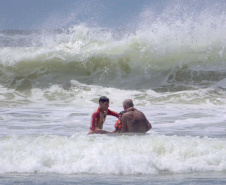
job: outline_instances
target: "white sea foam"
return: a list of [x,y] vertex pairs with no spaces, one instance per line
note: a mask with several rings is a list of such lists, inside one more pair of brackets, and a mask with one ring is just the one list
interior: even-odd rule
[[[0,64],[1,76],[0,83],[4,86],[18,90],[29,90],[33,88],[41,88],[41,91],[53,85],[50,89],[54,89],[55,85],[66,86],[72,81],[77,81],[82,84],[116,88],[118,89],[143,90],[154,89],[165,92],[170,91],[170,92],[199,89],[207,88],[214,85],[219,93],[218,87],[222,87],[223,80],[226,75],[225,34],[221,33],[223,29],[219,25],[225,19],[220,15],[216,15],[220,21],[215,23],[217,27],[213,29],[208,19],[206,24],[199,26],[196,23],[194,29],[187,29],[191,25],[191,21],[187,20],[180,24],[179,28],[175,30],[175,24],[168,24],[172,21],[161,19],[153,23],[152,25],[142,24],[146,28],[140,27],[134,31],[128,33],[126,30],[119,31],[91,28],[85,25],[77,25],[65,30],[58,34],[48,34],[38,35],[39,40],[42,44],[38,47],[4,47],[0,48]],[[185,101],[189,101],[190,96],[201,96],[202,91],[193,91],[187,92],[183,98]],[[204,36],[200,30],[204,27],[207,31],[207,35]],[[193,102],[203,101],[199,98]],[[211,103],[216,100],[210,100]]]
[[153,90],[131,90],[121,89],[110,87],[106,87],[95,85],[89,85],[81,83],[75,80],[71,80],[70,85],[66,87],[59,85],[49,85],[49,87],[43,88],[35,87],[31,89],[22,89],[20,88],[16,89],[8,88],[0,86],[1,93],[0,94],[1,107],[17,107],[22,105],[26,106],[28,103],[37,105],[35,106],[54,105],[72,105],[76,107],[85,107],[89,104],[91,106],[95,106],[98,102],[98,97],[105,95],[109,97],[111,101],[111,106],[121,106],[122,102],[123,101],[128,98],[133,99],[134,103],[138,106],[166,105],[190,105],[203,106],[201,105],[210,106],[222,106],[226,104],[226,92],[222,89],[206,88],[194,90],[187,90],[175,92],[157,92]]
[[[225,87],[226,71],[225,2],[201,2],[202,6],[193,0],[188,2],[176,1],[165,5],[162,10],[156,11],[147,6],[132,23],[132,29],[109,29],[95,28],[85,24],[76,25],[56,32],[28,32],[22,35],[18,32],[0,33],[2,43],[0,45],[0,174],[43,173],[78,174],[120,174],[124,175],[145,174],[183,174],[193,172],[226,172],[226,165],[225,114],[226,94]],[[118,112],[122,110],[122,100],[132,98],[137,109],[143,111],[153,127],[146,135],[96,135],[88,136],[91,114],[98,106],[98,98],[104,94],[110,98],[110,109]],[[116,118],[108,116],[104,124],[104,130],[113,131]]]
[[70,137],[56,136],[52,135],[44,136],[23,136],[19,137],[15,136],[1,137],[0,147],[1,151],[0,156],[1,166],[0,173],[9,173],[13,172],[24,173],[65,173],[69,174],[74,173],[115,174],[152,174],[164,172],[179,173],[194,172],[217,171],[226,171],[226,141],[223,139],[217,139],[193,137],[188,137],[168,136],[152,134],[140,135],[89,136],[82,134],[77,134]]

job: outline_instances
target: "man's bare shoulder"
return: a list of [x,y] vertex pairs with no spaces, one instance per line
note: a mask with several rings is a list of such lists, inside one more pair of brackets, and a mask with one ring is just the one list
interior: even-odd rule
[[125,112],[122,116],[123,119],[128,119],[126,118],[131,117],[131,113],[129,112]]

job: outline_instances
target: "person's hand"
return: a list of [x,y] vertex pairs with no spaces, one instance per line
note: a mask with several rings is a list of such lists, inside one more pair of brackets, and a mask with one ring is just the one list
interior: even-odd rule
[[100,128],[96,128],[95,133],[100,133],[102,130]]

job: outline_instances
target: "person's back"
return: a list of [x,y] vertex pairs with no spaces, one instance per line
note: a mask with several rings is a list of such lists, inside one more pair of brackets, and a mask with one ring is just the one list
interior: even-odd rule
[[137,110],[133,110],[133,111],[126,112],[123,116],[123,121],[127,123],[126,126],[127,124],[127,131],[130,132],[144,133],[148,130],[147,125],[148,125],[147,120],[144,114],[141,112]]
[[122,131],[120,132],[129,132],[140,133],[144,133],[151,129],[152,127],[150,123],[146,118],[144,114],[140,111],[136,110],[133,106],[133,104],[132,100],[128,99],[123,102],[123,105],[125,111],[126,111],[122,116]]

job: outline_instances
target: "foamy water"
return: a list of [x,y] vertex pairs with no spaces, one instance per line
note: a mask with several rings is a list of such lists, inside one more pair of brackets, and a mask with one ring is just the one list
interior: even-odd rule
[[69,174],[74,173],[115,174],[155,174],[164,171],[175,173],[215,171],[226,171],[226,143],[225,139],[202,138],[196,137],[190,137],[168,136],[152,134],[140,135],[93,136],[89,137],[84,134],[76,134],[70,137],[49,135],[37,136],[1,137],[1,153],[0,157],[4,168],[1,168],[1,173],[10,173],[14,172],[21,173],[65,173]]
[[[53,174],[59,174],[62,179],[55,183],[63,184],[70,179],[84,177],[79,183],[86,182],[100,184],[97,177],[108,184],[113,184],[115,179],[119,179],[118,183],[127,182],[133,184],[152,182],[158,183],[175,182],[171,178],[180,179],[181,175],[187,179],[180,183],[190,184],[189,174],[199,182],[206,179],[205,184],[219,183],[215,178],[220,178],[219,184],[224,184],[226,168],[226,51],[225,3],[221,1],[210,6],[210,2],[198,4],[192,1],[187,6],[183,6],[183,1],[174,4],[167,3],[158,11],[148,6],[134,19],[132,25],[128,23],[124,28],[114,29],[99,27],[93,27],[85,23],[58,30],[14,31],[0,31],[0,175],[0,179],[16,178],[26,178],[25,174],[38,176],[39,180],[44,176],[51,181],[56,178]],[[92,112],[98,107],[98,98],[103,95],[110,97],[110,109],[118,112],[122,111],[122,100],[129,98],[133,100],[136,108],[144,112],[153,127],[147,134],[124,134],[88,135]],[[108,131],[113,131],[116,118],[108,116],[103,128]]]
[[[133,134],[124,135],[118,134],[99,135],[87,136],[91,114],[95,107],[91,108],[61,107],[47,107],[29,108],[8,108],[2,109],[0,117],[3,123],[1,126],[2,130],[1,135],[0,150],[2,151],[0,156],[1,160],[1,173],[56,173],[71,174],[75,173],[106,174],[119,174],[123,175],[142,174],[158,174],[163,172],[172,173],[204,172],[213,171],[225,172],[226,168],[226,162],[225,153],[226,149],[225,130],[225,111],[223,107],[217,110],[213,107],[198,109],[194,107],[185,107],[183,108],[170,106],[136,107],[144,112],[154,128],[146,134],[139,135]],[[104,130],[113,131],[116,119],[113,117],[108,117],[104,126]],[[112,107],[112,110],[120,111],[122,107]]]

